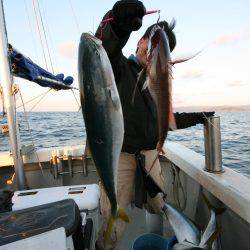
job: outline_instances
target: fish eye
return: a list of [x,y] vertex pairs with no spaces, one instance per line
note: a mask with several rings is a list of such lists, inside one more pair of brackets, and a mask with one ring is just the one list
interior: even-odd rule
[[95,49],[95,53],[98,57],[99,53],[97,50],[96,51]]

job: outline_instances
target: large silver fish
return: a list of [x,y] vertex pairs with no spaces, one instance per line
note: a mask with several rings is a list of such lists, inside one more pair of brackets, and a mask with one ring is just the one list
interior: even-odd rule
[[181,212],[169,204],[166,203],[163,208],[163,210],[169,221],[171,226],[173,229],[177,239],[178,243],[174,245],[173,250],[189,250],[194,249],[213,250],[217,250],[221,249],[219,238],[218,239],[219,232],[216,221],[216,214],[222,213],[225,209],[216,209],[212,207],[205,196],[203,196],[207,205],[208,205],[210,212],[210,218],[206,228],[203,233],[195,226],[193,222],[189,219]]
[[87,33],[83,33],[81,37],[79,48],[78,68],[80,92],[81,103],[90,150],[102,183],[111,204],[111,219],[109,223],[107,231],[111,230],[113,221],[118,218],[128,221],[128,217],[123,210],[118,208],[116,187],[118,163],[123,141],[124,131],[124,127],[122,110],[120,100],[115,81],[111,65],[106,52],[102,45],[102,41]]
[[181,243],[185,241],[189,242],[198,246],[200,242],[201,238],[201,231],[194,225],[192,221],[185,216],[185,215],[169,204],[165,203],[163,210],[168,219],[171,226],[179,243]]

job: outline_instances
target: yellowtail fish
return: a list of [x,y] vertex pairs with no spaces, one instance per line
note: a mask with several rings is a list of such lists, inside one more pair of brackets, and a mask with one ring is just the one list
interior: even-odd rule
[[80,94],[82,109],[87,135],[90,150],[94,161],[103,186],[109,199],[111,207],[111,216],[108,222],[105,239],[105,244],[106,248],[111,232],[112,226],[114,221],[119,218],[128,223],[129,219],[124,210],[118,207],[117,200],[117,192],[116,188],[118,163],[123,141],[124,131],[123,115],[119,95],[117,89],[111,65],[106,52],[102,45],[102,41],[87,33],[83,33],[81,37],[79,48],[78,69],[79,78]]

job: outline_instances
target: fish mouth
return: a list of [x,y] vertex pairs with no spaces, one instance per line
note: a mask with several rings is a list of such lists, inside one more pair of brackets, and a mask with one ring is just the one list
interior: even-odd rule
[[88,40],[89,42],[93,42],[96,46],[100,46],[102,43],[102,41],[93,35],[89,33],[83,33],[81,36],[81,40]]

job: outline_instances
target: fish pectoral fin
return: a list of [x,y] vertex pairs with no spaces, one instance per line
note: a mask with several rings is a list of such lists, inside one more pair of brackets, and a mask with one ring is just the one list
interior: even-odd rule
[[142,91],[146,90],[147,87],[148,89],[149,83],[149,79],[147,78],[142,88]]
[[194,58],[202,52],[204,50],[201,50],[199,51],[194,54],[190,56],[182,57],[177,58],[171,61],[171,64],[174,65],[179,63],[183,63],[184,62],[189,61],[189,60]]
[[119,97],[112,87],[110,88],[108,88],[109,94],[113,104],[116,109],[120,108],[119,107]]
[[[213,242],[216,240],[221,232],[221,228],[218,228],[217,230],[213,232],[209,238],[208,238],[204,244],[198,246],[200,247],[209,246],[211,247]],[[201,241],[202,243],[202,240]]]

